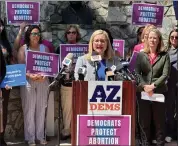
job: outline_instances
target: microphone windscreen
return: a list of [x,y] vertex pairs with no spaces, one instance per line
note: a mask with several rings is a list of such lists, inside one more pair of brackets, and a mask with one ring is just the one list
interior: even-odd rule
[[66,57],[67,58],[72,60],[73,58],[73,53],[68,53]]

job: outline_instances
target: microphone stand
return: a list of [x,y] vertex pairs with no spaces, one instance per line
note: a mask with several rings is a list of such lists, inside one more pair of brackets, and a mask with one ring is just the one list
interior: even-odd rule
[[58,86],[60,87],[59,90],[60,88],[59,92],[59,96],[58,109],[58,119],[57,117],[58,121],[58,139],[57,146],[61,145],[60,144],[61,139],[60,136],[61,135],[60,131],[61,121],[60,117],[61,117],[63,122],[63,118],[61,106],[61,84]]
[[[57,75],[57,79],[55,79],[55,83],[52,85],[53,84],[49,84],[53,86],[49,87],[48,92],[48,97],[47,102],[49,99],[50,91],[54,91],[59,90],[59,95],[58,110],[58,118],[57,116],[58,124],[57,123],[58,128],[57,126],[58,132],[57,136],[58,138],[57,145],[55,146],[59,146],[60,144],[60,139],[61,141],[60,137],[61,133],[60,132],[60,128],[61,122],[60,118],[61,116],[63,122],[63,118],[61,104],[61,90],[60,92],[61,86],[61,80],[63,77],[62,73],[61,75],[60,73],[58,77]],[[45,109],[47,110],[47,108]],[[47,111],[45,112],[47,113]]]
[[98,62],[95,61],[94,63],[95,69],[95,81],[98,81],[98,77],[97,72]]

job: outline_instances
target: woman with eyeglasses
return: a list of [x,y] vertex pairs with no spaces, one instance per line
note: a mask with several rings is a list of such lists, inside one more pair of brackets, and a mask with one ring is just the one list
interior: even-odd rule
[[[62,111],[63,121],[63,126],[60,137],[61,137],[61,140],[65,140],[71,137],[71,126],[72,108],[72,79],[71,82],[64,80],[61,81],[61,86],[59,90],[59,93],[57,90],[56,95],[56,96],[60,96],[58,95],[60,92],[61,102]],[[78,44],[78,43],[81,38],[81,35],[78,26],[76,25],[70,24],[72,25],[68,25],[66,29],[64,34],[65,40],[65,44]],[[60,52],[60,47],[58,47],[56,53],[59,54]]]
[[[102,30],[96,30],[92,35],[89,42],[88,53],[80,57],[78,57],[77,62],[75,68],[75,79],[78,80],[79,80],[79,78],[78,71],[80,67],[86,66],[87,73],[84,78],[84,80],[89,81],[96,81],[94,80],[104,81],[106,80],[105,69],[108,68],[112,67],[114,65],[116,66],[121,65],[119,57],[115,56],[115,54],[112,48],[109,37],[106,31]],[[97,70],[95,67],[94,62],[91,61],[91,57],[93,54],[94,53],[101,56],[102,59],[97,66]]]
[[[33,146],[37,144],[35,144],[35,140],[36,140],[41,144],[47,144],[46,140],[44,140],[44,129],[45,113],[45,109],[47,105],[47,91],[49,83],[48,78],[47,78],[42,74],[38,74],[26,73],[27,81],[27,85],[21,87],[21,91],[22,107],[24,115],[24,127],[25,141],[27,141],[29,145],[29,146]],[[25,33],[25,45],[24,45],[19,49],[18,56],[18,62],[22,64],[26,64],[26,58],[27,52],[28,50],[40,52],[49,52],[49,49],[42,44],[41,43],[42,38],[41,37],[41,31],[39,27],[34,25],[33,26],[29,26],[29,27]]]
[[[14,41],[13,48],[13,52],[14,60],[17,61],[17,55],[19,48],[25,44],[24,38],[23,35],[27,30],[29,26],[26,22],[24,22],[20,24],[20,28],[18,33]],[[49,52],[52,53],[56,52],[55,51],[55,49],[51,42],[47,41],[49,40],[42,39],[42,42],[41,43],[47,47],[48,49],[49,47]]]
[[170,56],[171,70],[169,78],[167,83],[168,87],[168,91],[166,94],[166,136],[165,141],[167,142],[171,142],[173,138],[177,136],[174,132],[177,128],[175,124],[176,115],[178,107],[178,99],[177,101],[178,89],[177,85],[178,83],[178,46],[178,29],[175,29],[170,32],[168,40],[168,47],[167,45],[168,52]]
[[[0,59],[3,59],[4,57],[5,64],[2,64],[3,62],[1,64],[5,66],[8,65],[13,64],[13,61],[12,50],[9,42],[7,36],[4,22],[0,19],[0,48],[2,52],[3,55],[1,56],[0,57],[3,57]],[[3,101],[3,131],[4,132],[0,133],[0,142],[1,146],[5,146],[7,145],[5,141],[4,140],[5,129],[7,124],[8,105],[9,98],[10,94],[10,90],[11,88],[7,86],[8,87],[2,88],[1,88]],[[4,71],[5,70],[1,70],[2,74]]]

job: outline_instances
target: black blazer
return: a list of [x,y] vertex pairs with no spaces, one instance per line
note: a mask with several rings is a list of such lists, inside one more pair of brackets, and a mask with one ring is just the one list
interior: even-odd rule
[[6,72],[6,65],[5,61],[1,48],[0,49],[0,85],[5,76]]

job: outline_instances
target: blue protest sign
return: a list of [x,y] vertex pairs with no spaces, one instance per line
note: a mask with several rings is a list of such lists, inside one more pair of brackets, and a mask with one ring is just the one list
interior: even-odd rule
[[1,88],[3,88],[7,85],[12,87],[15,86],[19,86],[26,85],[26,69],[25,64],[16,64],[14,65],[7,65],[6,68],[6,75],[4,79],[1,84]]

